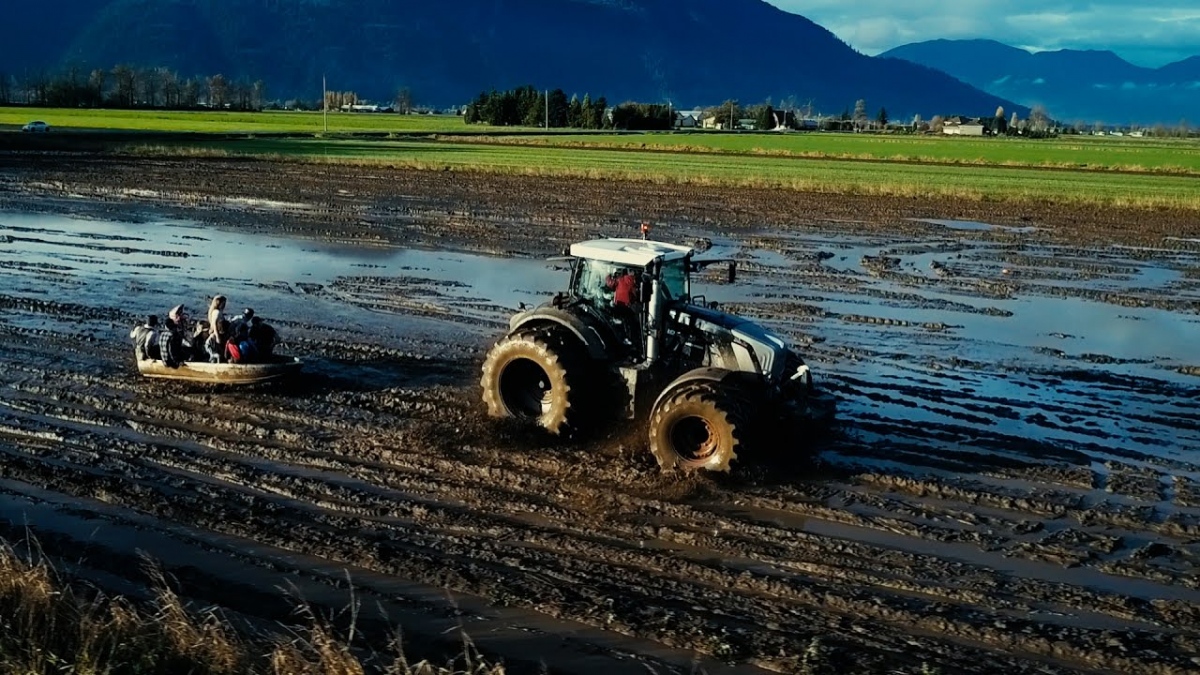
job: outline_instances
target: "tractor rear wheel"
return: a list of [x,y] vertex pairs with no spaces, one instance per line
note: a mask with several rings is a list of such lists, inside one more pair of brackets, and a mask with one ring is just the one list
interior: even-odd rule
[[555,435],[571,436],[580,429],[588,407],[584,402],[586,357],[570,337],[562,337],[551,331],[522,331],[507,336],[498,341],[488,354],[483,365],[481,383],[484,401],[491,417],[510,418],[535,423]]
[[652,413],[649,432],[650,448],[663,471],[678,469],[685,471],[705,470],[714,471],[729,471],[731,463],[736,459],[743,432],[744,416],[731,388],[716,382],[690,382],[662,398]]

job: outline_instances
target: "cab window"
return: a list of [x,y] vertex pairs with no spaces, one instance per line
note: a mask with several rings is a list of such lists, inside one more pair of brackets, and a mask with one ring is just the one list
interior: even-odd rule
[[661,280],[664,288],[672,300],[685,300],[690,299],[690,281],[687,269],[687,260],[680,259],[663,263],[661,271]]
[[621,269],[629,267],[606,262],[589,259],[580,259],[576,268],[573,289],[573,294],[601,306],[612,304],[613,290],[608,288],[607,283],[609,277]]

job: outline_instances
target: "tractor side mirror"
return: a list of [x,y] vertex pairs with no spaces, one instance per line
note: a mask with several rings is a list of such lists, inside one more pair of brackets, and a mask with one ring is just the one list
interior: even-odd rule
[[639,285],[640,304],[647,305],[652,300],[653,288],[652,278],[648,275],[642,275]]
[[736,283],[736,262],[730,262],[728,270],[728,283],[732,284]]

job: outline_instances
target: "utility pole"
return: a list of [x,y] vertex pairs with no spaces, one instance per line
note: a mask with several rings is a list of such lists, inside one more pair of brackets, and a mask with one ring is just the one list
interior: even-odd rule
[[548,132],[549,126],[549,91],[545,89],[545,127]]
[[326,77],[323,73],[322,84],[323,82],[323,94],[322,98],[323,102],[323,111],[324,131],[328,133],[328,119],[327,115],[328,109],[328,100],[326,84]]
[[733,101],[731,99],[730,103],[731,107],[730,108],[730,130],[734,130],[734,112],[735,106]]

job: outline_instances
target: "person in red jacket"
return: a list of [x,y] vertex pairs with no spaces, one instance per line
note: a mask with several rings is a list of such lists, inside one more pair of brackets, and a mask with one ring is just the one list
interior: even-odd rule
[[637,340],[640,326],[637,312],[634,307],[637,297],[637,277],[627,269],[621,269],[606,279],[606,286],[613,291],[613,316],[621,321],[626,332],[626,340],[632,344]]
[[622,305],[626,307],[630,307],[634,304],[636,287],[636,277],[626,269],[621,269],[614,275],[610,275],[607,279],[607,287],[614,292],[613,302],[617,305]]

